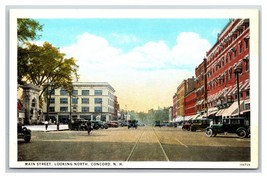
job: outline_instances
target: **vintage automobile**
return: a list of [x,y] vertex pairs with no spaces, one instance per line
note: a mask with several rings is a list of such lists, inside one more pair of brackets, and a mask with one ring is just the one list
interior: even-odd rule
[[138,120],[129,120],[128,123],[128,129],[133,128],[137,129],[138,125]]
[[226,133],[235,133],[241,138],[249,137],[250,135],[250,128],[249,121],[247,118],[243,117],[233,117],[231,118],[223,118],[221,124],[214,124],[210,126],[205,129],[205,132],[208,137],[216,136],[217,134]]
[[186,131],[190,131],[191,130],[192,120],[189,120],[185,122],[182,124],[182,130]]
[[109,121],[106,123],[108,126],[109,127],[115,127],[115,128],[119,127],[119,122],[117,121]]
[[70,124],[70,129],[73,130],[78,130],[76,131],[81,130],[87,130],[87,120],[83,119],[74,119],[76,120],[72,120]]
[[155,127],[162,127],[162,124],[160,120],[156,120],[155,123]]
[[96,130],[100,128],[103,129],[108,129],[109,125],[108,127],[108,124],[107,124],[102,121],[92,121],[93,130],[94,128]]
[[206,118],[196,118],[198,119],[193,119],[192,122],[190,130],[194,132],[198,130],[201,130],[202,131],[206,129],[210,124],[208,119]]
[[26,127],[21,126],[23,125],[18,124],[18,127],[17,134],[18,132],[17,136],[18,134],[18,139],[24,139],[25,143],[29,143],[31,139],[31,130],[26,128]]

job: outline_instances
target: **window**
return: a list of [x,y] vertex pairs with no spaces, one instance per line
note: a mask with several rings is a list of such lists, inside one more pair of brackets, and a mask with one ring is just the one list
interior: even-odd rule
[[60,104],[68,104],[68,98],[60,98]]
[[78,98],[72,98],[72,104],[78,104]]
[[82,112],[89,112],[89,107],[82,107],[81,111],[82,109]]
[[102,98],[95,98],[95,104],[101,104],[102,102]]
[[233,48],[234,57],[236,57],[236,50],[237,49]]
[[95,112],[101,112],[101,107],[97,106],[96,108],[95,106]]
[[250,91],[248,89],[246,92],[246,97],[249,98],[250,96]]
[[102,90],[95,90],[95,95],[102,95]]
[[53,88],[52,90],[48,90],[48,94],[53,95],[55,95],[55,90]]
[[89,98],[82,98],[82,104],[89,104]]
[[240,42],[239,45],[239,53],[242,53],[242,42]]
[[36,105],[36,101],[35,97],[32,101],[32,107],[35,107]]
[[78,90],[73,90],[72,93],[72,95],[77,96],[78,94]]
[[245,43],[245,48],[248,49],[249,47],[249,38],[246,38],[244,39]]
[[68,112],[68,107],[64,106],[65,107],[60,107],[60,112]]
[[49,112],[55,112],[55,107],[49,107]]
[[60,91],[60,95],[67,95],[68,94],[66,90],[65,89],[61,89]]
[[88,96],[89,94],[89,90],[82,90],[82,95],[84,96]]
[[50,104],[54,104],[55,102],[55,98],[50,98]]

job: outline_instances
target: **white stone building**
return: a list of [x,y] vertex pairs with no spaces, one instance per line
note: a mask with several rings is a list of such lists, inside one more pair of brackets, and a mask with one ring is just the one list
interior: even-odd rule
[[[83,119],[100,120],[107,121],[111,120],[115,117],[114,114],[114,95],[115,91],[113,87],[109,83],[105,82],[73,82],[73,89],[71,97],[68,92],[62,88],[57,89],[53,91],[51,95],[50,104],[48,108],[49,112],[48,113],[48,117],[51,122],[55,122],[58,118],[59,123],[67,123],[70,118],[74,120],[77,119]],[[48,103],[44,102],[43,109],[44,116],[47,116],[47,104]],[[47,99],[44,100],[47,101]]]

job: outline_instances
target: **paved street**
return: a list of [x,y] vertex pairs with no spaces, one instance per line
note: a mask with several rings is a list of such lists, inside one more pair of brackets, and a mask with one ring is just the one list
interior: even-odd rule
[[22,140],[18,142],[18,160],[21,161],[103,161],[250,161],[250,138],[240,139],[235,134],[221,135],[209,138],[202,132],[192,132],[184,131],[180,128],[162,127],[163,128],[146,126],[135,129],[129,129],[125,127],[114,128],[94,130],[91,135],[88,136],[86,131],[54,131],[52,130],[48,132],[32,131],[32,139],[30,143],[24,143]]

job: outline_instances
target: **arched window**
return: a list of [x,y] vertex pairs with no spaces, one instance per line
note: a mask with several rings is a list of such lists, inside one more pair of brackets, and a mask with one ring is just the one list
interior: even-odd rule
[[32,105],[31,103],[32,107],[36,107],[36,101],[35,97],[32,101]]

